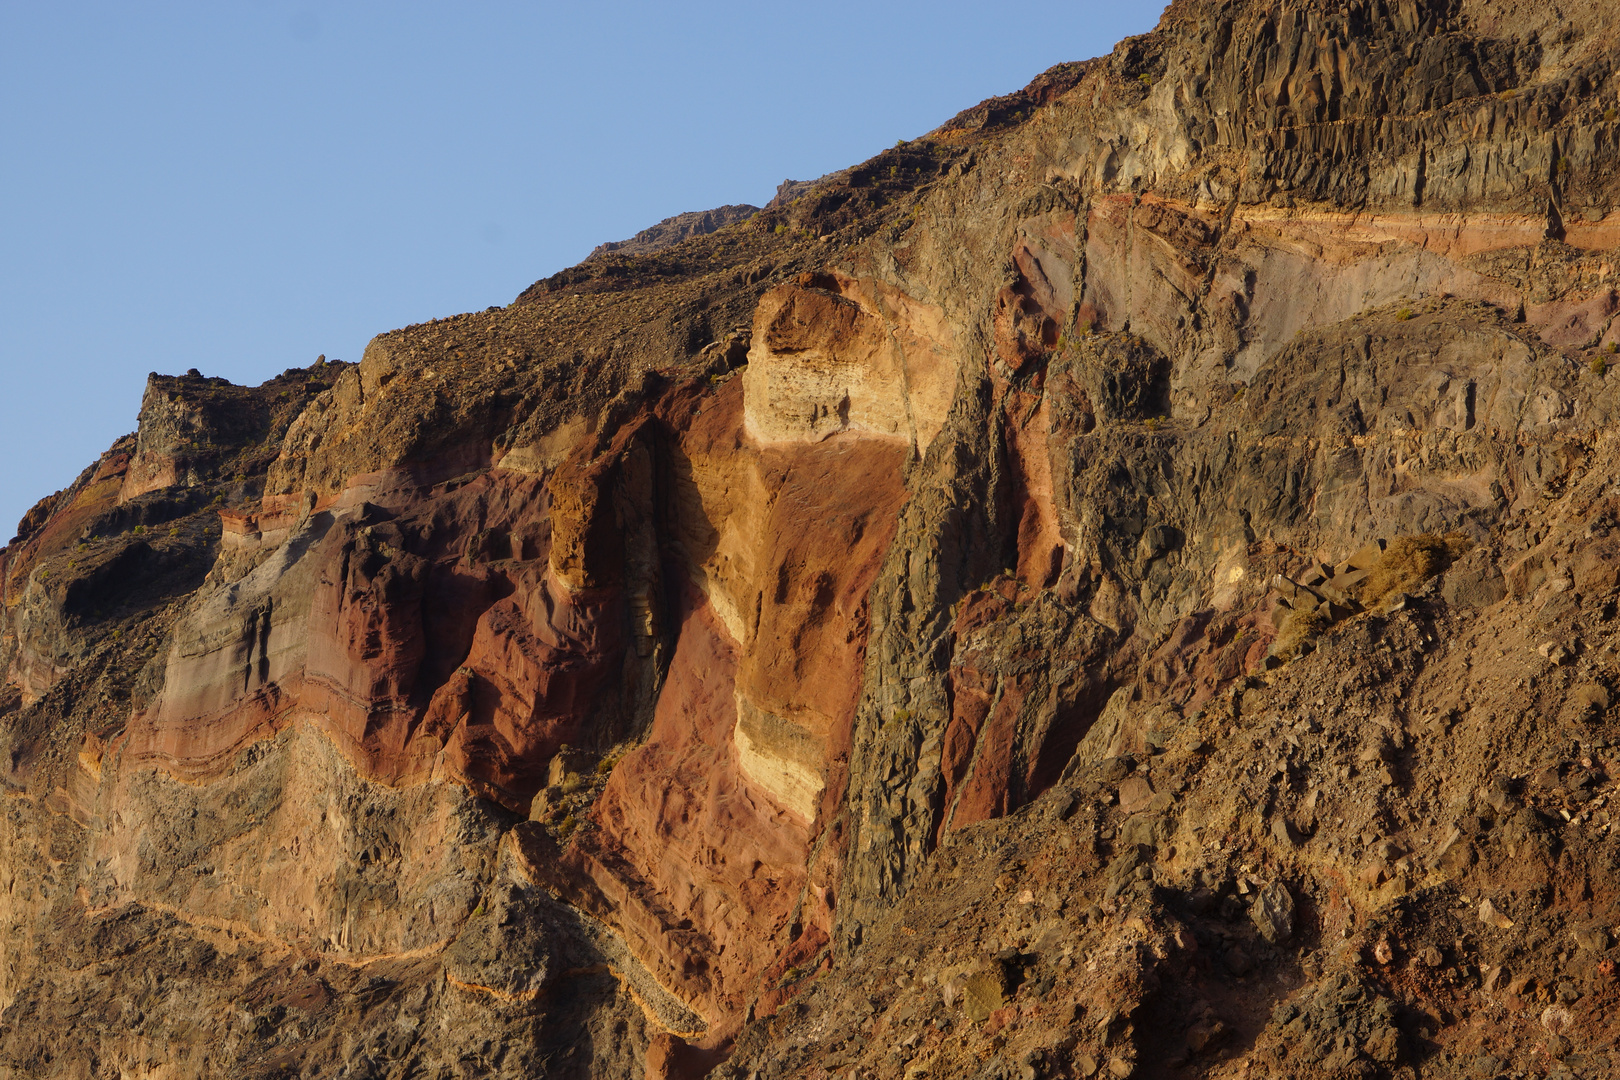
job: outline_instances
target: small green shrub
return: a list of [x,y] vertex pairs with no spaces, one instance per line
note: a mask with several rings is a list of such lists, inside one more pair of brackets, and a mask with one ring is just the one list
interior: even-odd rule
[[1594,375],[1601,376],[1605,375],[1608,367],[1607,360],[1600,356],[1595,358],[1591,362],[1590,368]]
[[578,827],[578,822],[572,814],[567,814],[557,826],[557,831],[559,838],[565,839],[571,835]]
[[147,530],[144,525],[136,525],[132,531],[136,535],[144,535]]
[[1410,308],[1403,308],[1396,315],[1397,319],[1401,321],[1408,321],[1414,317],[1414,311]]
[[1609,107],[1605,111],[1603,115],[1605,121],[1610,122],[1614,122],[1620,115],[1620,111],[1613,107]]
[[774,233],[779,236],[787,232],[787,226],[784,224],[777,224],[774,230]]

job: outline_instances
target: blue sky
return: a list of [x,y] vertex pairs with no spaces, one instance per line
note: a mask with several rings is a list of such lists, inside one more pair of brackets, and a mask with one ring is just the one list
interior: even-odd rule
[[736,202],[763,204],[783,178],[811,179],[922,133],[983,98],[1012,91],[1052,64],[1107,53],[1119,38],[1148,30],[1162,11],[1159,3],[860,3],[554,4],[462,0],[456,3],[236,0],[190,3],[0,2],[0,376],[0,544],[30,504],[66,484],[116,437],[133,429],[146,374],[190,369],[253,384],[320,355],[356,361],[371,335],[412,322],[508,302],[530,283],[671,214]]

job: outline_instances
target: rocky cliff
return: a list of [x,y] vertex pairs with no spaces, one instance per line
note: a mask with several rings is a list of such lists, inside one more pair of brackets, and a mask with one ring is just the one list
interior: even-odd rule
[[1525,6],[1490,0],[1176,0],[1156,29],[736,219],[724,210],[594,255],[498,308],[380,334],[357,365],[319,363],[255,387],[153,375],[134,434],[29,513],[3,554],[0,722],[0,1076],[700,1077],[1608,1076],[1617,1029],[1620,840],[1613,834],[1620,581],[1620,293],[1620,13],[1598,1]]

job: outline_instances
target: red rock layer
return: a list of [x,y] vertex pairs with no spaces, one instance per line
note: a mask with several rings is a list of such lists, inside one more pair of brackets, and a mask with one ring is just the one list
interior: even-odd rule
[[[526,810],[551,755],[578,733],[606,687],[623,646],[623,588],[571,590],[558,580],[547,561],[548,499],[544,478],[496,470],[459,486],[413,491],[403,477],[376,478],[287,526],[274,509],[259,517],[257,528],[293,534],[255,571],[216,592],[196,613],[172,656],[165,691],[157,705],[132,719],[125,739],[129,753],[199,775],[217,768],[239,747],[303,716],[317,723],[354,758],[362,774],[395,782],[425,778],[438,769],[517,809]],[[381,497],[383,506],[358,500],[357,493]]]
[[[730,575],[710,559],[682,571],[698,577],[684,585],[678,639],[646,743],[619,762],[594,812],[594,824],[565,853],[564,860],[601,900],[595,906],[644,951],[643,959],[714,1025],[709,1042],[727,1035],[761,987],[761,976],[787,952],[802,953],[806,933],[827,941],[838,862],[811,864],[810,849],[839,801],[865,646],[866,597],[893,532],[903,491],[898,478],[904,447],[896,442],[845,435],[817,443],[757,448],[741,433],[741,387],[734,382],[697,418],[678,444],[677,456],[690,470],[675,485],[674,549],[692,557],[710,551],[714,522],[704,508],[704,493],[727,488],[757,492],[767,506],[728,508],[750,522],[745,558],[753,573]],[[710,594],[745,617],[734,628],[718,615]]]

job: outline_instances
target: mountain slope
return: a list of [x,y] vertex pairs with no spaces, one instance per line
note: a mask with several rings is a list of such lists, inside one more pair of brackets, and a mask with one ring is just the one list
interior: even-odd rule
[[510,306],[380,334],[359,363],[291,371],[259,388],[153,376],[137,433],[29,515],[3,556],[0,879],[0,1068],[31,1076],[1150,1076],[1606,1074],[1615,1031],[1614,655],[1620,492],[1614,485],[1617,59],[1607,5],[1526,10],[1485,0],[1183,3],[1106,58],[1063,67],[744,219],[661,246],[608,250],[530,287]]

